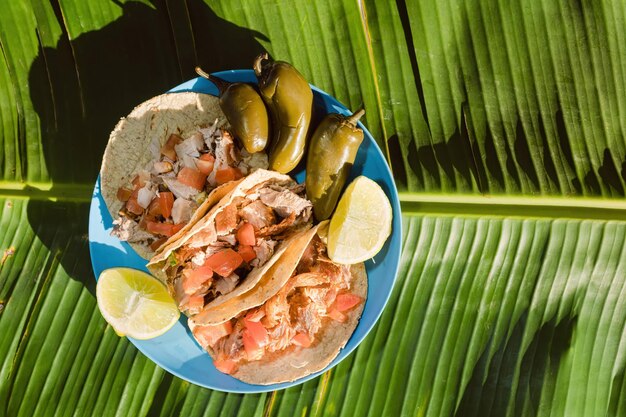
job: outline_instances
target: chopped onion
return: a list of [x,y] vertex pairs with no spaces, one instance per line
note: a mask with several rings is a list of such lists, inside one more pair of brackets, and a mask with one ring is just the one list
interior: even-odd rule
[[197,169],[195,162],[195,158],[192,156],[183,154],[179,156],[179,160],[181,164],[181,167],[186,167],[188,168]]
[[164,176],[163,179],[169,190],[178,198],[182,198],[187,200],[193,198],[198,192],[198,190],[181,183],[174,178]]
[[146,182],[146,184],[138,191],[137,202],[142,208],[147,209],[156,194],[155,190],[150,182]]
[[175,199],[172,209],[172,213],[171,213],[174,224],[180,224],[178,223],[188,222],[191,218],[193,211],[197,206],[193,201],[182,199]]
[[197,132],[182,142],[175,146],[176,153],[178,158],[181,163],[182,167],[184,167],[196,169],[195,158],[200,157],[200,150],[204,147],[204,143],[202,133]]
[[204,145],[201,138],[199,140],[199,135],[195,135],[188,138],[175,146],[175,150],[178,158],[181,158],[186,155],[194,157],[199,157],[200,155],[199,151]]
[[187,140],[192,141],[192,142],[197,150],[200,151],[204,146],[204,136],[198,131],[192,134]]

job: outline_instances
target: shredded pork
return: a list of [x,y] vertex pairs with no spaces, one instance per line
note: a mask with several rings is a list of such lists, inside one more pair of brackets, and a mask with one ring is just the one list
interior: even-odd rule
[[299,196],[290,190],[285,190],[277,191],[270,188],[266,188],[260,191],[260,200],[266,205],[274,209],[279,216],[283,217],[287,217],[292,214],[299,215],[302,211],[311,209],[312,205],[310,201]]
[[216,284],[215,287],[216,291],[222,294],[227,294],[233,291],[239,281],[239,276],[233,273],[226,277],[222,277],[216,280]]
[[[318,237],[315,237],[305,252],[296,271],[279,292],[269,299],[261,306],[242,312],[227,325],[233,330],[230,334],[221,336],[209,344],[203,344],[204,349],[212,349],[220,360],[229,360],[236,363],[259,360],[269,353],[302,346],[301,342],[295,342],[296,336],[304,337],[310,344],[314,343],[322,330],[325,320],[330,320],[329,311],[333,308],[337,294],[351,290],[349,266],[332,263],[327,257],[325,246]],[[260,322],[268,335],[256,350],[243,345],[248,322]]]
[[215,228],[218,236],[228,235],[237,226],[238,216],[238,210],[236,205],[232,204],[227,206],[221,211],[216,215],[215,222]]
[[[311,203],[293,192],[292,189],[300,191],[304,195],[303,189],[295,187],[295,181],[285,184],[260,185],[245,196],[234,198],[230,204],[225,206],[216,214],[213,222],[194,234],[184,245],[176,250],[174,256],[177,262],[175,266],[169,266],[166,271],[171,280],[182,274],[184,280],[186,271],[201,267],[207,263],[211,264],[212,257],[229,248],[237,252],[241,249],[237,235],[240,228],[248,222],[254,228],[255,244],[245,252],[247,261],[239,260],[232,274],[215,278],[211,285],[195,295],[204,297],[205,301],[209,302],[216,297],[233,291],[253,268],[260,267],[270,260],[279,241],[284,239],[300,225],[311,222]],[[279,213],[260,198],[266,190],[275,191],[281,195],[281,206],[286,208]],[[303,205],[300,200],[309,203]],[[289,214],[284,218],[281,214]],[[231,154],[227,152],[224,157]]]
[[264,264],[270,259],[274,252],[274,249],[277,243],[276,241],[259,238],[256,241],[256,246],[253,248],[257,257],[251,262],[252,266],[256,267]]
[[261,200],[257,200],[239,210],[239,215],[246,221],[251,224],[257,230],[265,228],[275,223],[276,217],[272,208],[263,203]]

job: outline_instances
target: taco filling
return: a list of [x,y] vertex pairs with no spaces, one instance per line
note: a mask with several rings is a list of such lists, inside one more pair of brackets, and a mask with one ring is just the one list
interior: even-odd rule
[[219,296],[232,292],[254,268],[262,267],[273,255],[279,242],[285,239],[300,228],[310,223],[312,208],[312,203],[304,198],[304,187],[292,181],[284,183],[262,183],[250,189],[245,196],[238,196],[218,211],[213,220],[194,234],[169,255],[165,269],[168,282],[172,283],[174,296],[180,310],[191,315],[196,314],[206,305]]
[[171,134],[160,150],[155,139],[154,160],[135,176],[131,183],[117,189],[117,199],[123,203],[119,216],[114,222],[111,234],[123,241],[145,243],[154,251],[169,238],[182,229],[190,220],[194,212],[211,191],[220,185],[240,178],[256,168],[266,168],[268,164],[266,153],[250,154],[237,146],[229,132],[218,127],[217,120],[212,126],[198,130],[187,138],[183,138],[177,134]]
[[246,310],[232,319],[217,325],[195,325],[192,329],[195,338],[204,349],[212,352],[215,367],[223,373],[232,374],[244,363],[261,360],[275,353],[314,346],[322,333],[325,325],[331,321],[343,322],[347,320],[347,313],[365,300],[351,292],[351,274],[349,266],[334,263],[327,256],[326,247],[317,235],[310,243],[293,274],[279,292],[270,298],[261,306]]

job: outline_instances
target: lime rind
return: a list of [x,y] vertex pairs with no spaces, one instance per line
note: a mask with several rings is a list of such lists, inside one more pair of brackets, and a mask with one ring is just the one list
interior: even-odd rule
[[338,205],[330,223],[328,237],[328,252],[331,259],[336,262],[346,264],[354,264],[370,259],[380,251],[391,233],[392,208],[389,200],[382,189],[377,183],[366,177],[360,175],[347,188]]

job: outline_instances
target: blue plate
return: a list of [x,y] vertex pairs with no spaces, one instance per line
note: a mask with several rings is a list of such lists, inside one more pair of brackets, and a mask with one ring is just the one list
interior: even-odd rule
[[[129,338],[140,351],[160,366],[175,375],[192,383],[208,388],[227,392],[256,393],[287,388],[314,378],[336,365],[355,349],[372,328],[380,316],[388,300],[397,275],[401,250],[401,214],[397,191],[391,172],[379,147],[365,127],[359,123],[365,134],[365,138],[359,150],[348,183],[357,176],[364,175],[376,181],[385,191],[391,202],[394,216],[392,234],[379,254],[374,258],[366,262],[369,284],[367,301],[359,324],[345,347],[326,369],[292,382],[266,386],[246,384],[216,370],[211,359],[194,340],[186,324],[186,317],[182,316],[178,323],[164,335],[150,340],[137,340]],[[89,240],[92,265],[96,278],[103,270],[114,267],[129,267],[146,271],[146,260],[137,255],[129,245],[111,236],[112,220],[100,191],[100,178],[95,185],[91,204],[89,222]],[[321,115],[332,112],[348,115],[350,111],[331,96],[313,86],[315,113]],[[189,91],[217,95],[219,90],[211,83],[201,77],[182,84],[169,92]],[[257,83],[253,70],[233,70],[214,74],[226,80]],[[305,173],[302,168],[294,174],[299,183],[304,181]]]

